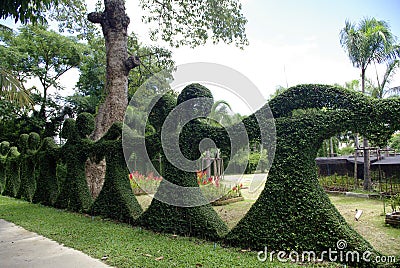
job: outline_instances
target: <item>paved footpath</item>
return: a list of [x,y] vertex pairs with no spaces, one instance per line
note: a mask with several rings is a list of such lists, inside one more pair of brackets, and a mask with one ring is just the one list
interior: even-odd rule
[[99,260],[90,257],[79,251],[63,246],[56,242],[26,230],[2,219],[0,219],[0,268],[54,268],[79,268],[83,267],[96,268],[102,268],[111,267],[106,265]]

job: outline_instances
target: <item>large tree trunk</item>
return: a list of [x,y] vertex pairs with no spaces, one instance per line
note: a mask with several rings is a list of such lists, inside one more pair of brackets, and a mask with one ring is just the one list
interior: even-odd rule
[[[370,190],[371,188],[370,170],[370,161],[368,145],[368,141],[364,136],[363,140],[363,144],[364,164],[364,178],[363,189],[366,190]],[[361,76],[362,80],[362,93],[365,94],[365,73],[366,69],[364,68],[362,68],[362,72]]]
[[[94,23],[100,23],[105,40],[106,52],[106,84],[105,88],[106,96],[104,103],[100,105],[96,119],[96,126],[94,131],[91,136],[94,140],[100,139],[113,123],[117,121],[123,121],[125,112],[128,102],[128,77],[129,71],[139,65],[139,58],[128,55],[127,44],[127,30],[130,20],[125,11],[125,0],[104,0],[105,8],[104,12],[93,12],[88,15],[88,20]],[[99,170],[92,170],[92,164],[87,165],[87,170],[88,182],[91,188],[92,193],[95,197],[101,189],[102,184],[104,181],[104,161]]]

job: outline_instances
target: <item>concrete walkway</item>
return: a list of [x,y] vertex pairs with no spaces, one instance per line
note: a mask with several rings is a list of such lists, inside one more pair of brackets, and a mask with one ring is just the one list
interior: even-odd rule
[[28,231],[12,223],[10,223],[0,218],[0,267],[3,268],[51,268],[55,267],[60,268],[72,268],[77,267],[103,268],[110,267],[98,260],[90,257],[76,250],[62,246],[56,242]]

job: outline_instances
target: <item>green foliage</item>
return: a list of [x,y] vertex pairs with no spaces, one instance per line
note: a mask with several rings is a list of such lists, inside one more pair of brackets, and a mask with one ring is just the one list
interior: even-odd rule
[[89,113],[80,113],[76,120],[76,126],[78,134],[81,138],[87,138],[88,134],[89,136],[93,130],[95,126],[95,121],[93,116]]
[[[81,63],[79,67],[81,73],[78,81],[75,87],[76,91],[74,95],[67,97],[67,101],[71,104],[75,113],[78,114],[84,112],[95,114],[100,103],[104,101],[105,95],[106,67],[106,53],[104,45],[104,38],[97,37],[89,40],[86,48],[87,54],[83,55]],[[172,71],[174,67],[171,51],[158,46],[146,46],[139,41],[136,35],[133,32],[128,38],[128,49],[129,53],[140,56],[141,66],[130,71],[128,78],[128,93],[129,97],[133,96],[137,89],[148,79],[163,70],[165,77],[171,76],[167,74]],[[163,85],[156,85],[159,87]]]
[[96,143],[93,148],[94,153],[97,159],[103,159],[105,156],[106,164],[106,172],[104,184],[99,195],[93,205],[91,211],[92,215],[99,215],[124,222],[132,223],[142,213],[142,209],[132,191],[128,177],[129,171],[125,162],[124,151],[122,145],[122,124],[118,123],[114,123],[110,128],[103,138]]
[[34,150],[37,148],[37,143],[32,145],[29,142],[36,139],[38,134],[36,133],[31,133],[30,135],[26,134],[21,134],[19,143],[20,159],[20,177],[21,183],[17,197],[24,199],[31,202],[36,189],[35,172]]
[[82,57],[81,63],[79,66],[80,74],[79,79],[75,87],[76,92],[74,95],[67,97],[67,101],[72,105],[74,112],[78,114],[83,112],[96,113],[97,107],[104,97],[105,92],[104,92],[106,76],[105,71],[106,59],[106,55],[103,38],[94,38],[89,41],[86,48],[87,54]]
[[392,196],[389,200],[388,202],[391,207],[392,211],[394,212],[398,210],[400,210],[400,194],[395,194],[397,195]]
[[[181,170],[167,160],[161,148],[154,149],[161,152],[163,161],[163,178],[150,206],[139,218],[135,223],[157,232],[165,232],[184,235],[194,236],[213,240],[217,240],[229,231],[227,227],[213,209],[210,204],[194,207],[190,206],[193,202],[198,202],[203,204],[207,203],[198,185],[195,173]],[[184,109],[187,114],[179,113],[181,122],[185,122],[186,116],[191,116],[188,114],[206,115],[209,113],[213,103],[212,94],[207,88],[198,84],[192,84],[185,87],[178,97],[177,102],[178,105],[186,101],[197,98],[191,105],[192,110]],[[204,124],[197,120],[193,120],[186,124],[182,130],[180,141],[180,147],[185,157],[192,160],[197,159],[200,155],[198,148],[202,135]],[[163,130],[169,135],[174,136],[178,135],[176,125],[163,125],[169,129]],[[186,187],[191,187],[192,191],[188,192],[177,186]],[[162,119],[166,117],[166,113],[157,115]],[[158,200],[169,200],[174,201],[169,203],[160,201]],[[163,146],[173,144],[168,141]],[[147,137],[146,142],[150,142],[150,137]],[[170,203],[183,204],[177,206]],[[163,111],[169,112],[167,108]]]
[[[206,241],[189,237],[176,236],[172,237],[168,234],[161,234],[124,224],[104,220],[98,217],[91,218],[83,215],[61,211],[56,209],[37,205],[5,197],[0,197],[0,217],[26,229],[53,240],[68,247],[73,248],[100,260],[106,254],[108,258],[105,263],[113,267],[124,268],[140,267],[155,268],[168,268],[172,267],[183,268],[200,266],[206,267],[230,268],[235,267],[260,268],[260,263],[255,252],[241,251],[236,248],[228,248]],[[268,261],[262,265],[270,267],[298,268],[298,264],[282,263],[276,260],[272,263]],[[316,264],[309,264],[301,267],[314,267]],[[164,256],[162,260],[155,259]]]
[[[47,26],[37,25],[20,26],[18,33],[4,31],[0,31],[0,39],[3,43],[0,47],[0,52],[1,66],[12,73],[16,79],[23,83],[26,79],[38,78],[41,84],[41,95],[35,100],[35,104],[39,104],[40,108],[36,114],[45,124],[48,116],[50,114],[51,100],[48,95],[48,90],[51,86],[58,90],[63,89],[59,83],[59,78],[67,71],[79,65],[83,52],[83,46],[77,42],[76,38],[63,36],[47,28]],[[54,111],[61,110],[58,106]]]
[[[338,150],[339,142],[338,138],[334,137],[330,137],[332,138],[326,140],[323,142],[321,147],[318,152],[318,157],[327,157],[337,155],[339,154],[339,148]],[[334,155],[331,154],[331,143],[332,141],[332,145],[333,153]]]
[[4,195],[12,197],[16,197],[18,193],[20,187],[20,183],[21,183],[20,177],[19,158],[20,154],[18,151],[17,147],[10,147],[10,150],[7,156],[6,161],[6,181],[5,188],[3,194]]
[[[185,87],[179,95],[177,101],[177,105],[181,104],[187,101],[191,100],[190,104],[191,108],[190,112],[184,111],[188,113],[186,116],[191,117],[194,115],[198,116],[202,116],[204,117],[210,114],[214,102],[213,100],[213,96],[210,90],[202,85],[197,83],[193,83]],[[181,115],[184,117],[181,119],[185,118],[185,115]]]
[[59,158],[59,149],[54,142],[52,138],[48,137],[44,139],[42,144],[38,151],[35,155],[37,166],[38,171],[37,176],[37,186],[36,191],[33,198],[33,203],[39,203],[45,205],[51,206],[55,203],[59,193],[59,185],[56,174],[57,166],[57,161]]
[[351,177],[347,175],[339,175],[335,174],[328,176],[320,177],[319,180],[321,186],[328,190],[341,191],[350,191],[354,190],[360,186],[359,183],[358,178],[356,183],[354,177]]
[[360,21],[358,25],[354,24],[347,20],[345,26],[341,31],[340,36],[340,43],[348,53],[348,55],[354,66],[363,70],[363,75],[362,79],[364,79],[364,72],[368,65],[373,62],[381,63],[386,61],[389,59],[398,57],[399,52],[395,45],[396,37],[391,33],[390,28],[387,22],[378,20],[374,18],[365,18]]
[[397,133],[395,134],[390,138],[389,143],[389,147],[394,149],[398,151],[400,151],[400,133]]
[[[131,70],[128,77],[128,95],[129,99],[143,83],[155,74],[162,73],[163,78],[172,78],[172,72],[175,67],[175,63],[172,58],[172,52],[169,50],[160,46],[151,46],[143,44],[133,32],[128,37],[128,54],[137,55],[140,59],[141,65],[137,68]],[[160,88],[164,89],[170,86],[164,79],[152,79],[152,82],[156,88],[160,89]]]
[[242,6],[240,2],[235,0],[203,1],[168,1],[160,2],[155,0],[147,1],[141,0],[141,6],[147,14],[143,18],[144,22],[152,24],[153,22],[155,27],[151,29],[150,36],[154,41],[160,38],[167,42],[172,46],[178,47],[184,45],[189,45],[193,47],[204,44],[210,39],[215,43],[222,41],[229,44],[234,42],[236,46],[242,47],[249,44],[245,32],[245,25],[247,21],[242,14]]
[[0,143],[0,194],[2,194],[4,190],[6,181],[6,161],[10,146],[9,142],[5,141],[4,141]]
[[352,155],[353,154],[355,150],[353,146],[348,146],[344,147],[343,146],[340,150],[339,148],[339,155],[344,156]]
[[[61,149],[60,155],[63,161],[66,165],[67,175],[61,189],[60,193],[54,206],[78,212],[88,211],[92,204],[92,200],[86,180],[85,171],[85,165],[86,161],[90,155],[91,149],[93,142],[86,137],[87,133],[92,133],[94,125],[92,115],[85,113],[79,115],[76,120],[71,119],[67,119],[64,123],[62,131],[62,137],[68,139],[64,146]],[[78,128],[75,122],[80,122],[81,124]]]
[[[392,119],[400,115],[400,99],[376,101],[365,96],[336,87],[320,85],[300,85],[289,89],[270,101],[269,104],[276,120],[277,142],[275,156],[265,187],[259,198],[242,220],[238,224],[223,240],[228,244],[262,250],[266,246],[271,249],[294,250],[308,250],[312,249],[319,252],[334,247],[338,240],[343,239],[347,241],[347,249],[362,252],[369,250],[376,253],[370,244],[366,241],[350,227],[329,200],[317,179],[315,159],[318,150],[325,139],[349,130],[360,133],[385,139],[395,130],[400,128],[399,122]],[[253,128],[254,120],[253,115],[243,121],[248,131]]]
[[33,102],[30,96],[30,92],[25,89],[20,81],[13,76],[9,71],[0,66],[0,98],[4,98],[6,100],[10,102],[15,103],[22,108],[26,106],[32,106]]
[[50,9],[52,5],[58,5],[59,1],[57,0],[3,0],[0,4],[0,18],[5,19],[11,17],[15,19],[15,22],[19,21],[23,23],[34,22],[34,23],[39,22],[45,22],[44,14],[43,14],[46,10]]
[[154,127],[157,132],[161,132],[161,129],[166,118],[176,105],[177,101],[175,95],[171,92],[170,92],[163,95],[158,99],[149,115],[148,119],[150,124]]

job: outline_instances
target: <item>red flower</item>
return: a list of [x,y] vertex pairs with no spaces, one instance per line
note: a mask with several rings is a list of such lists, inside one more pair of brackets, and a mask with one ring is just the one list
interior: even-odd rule
[[208,180],[210,182],[212,182],[213,178],[212,180],[212,177],[209,177]]
[[238,186],[241,188],[243,187],[242,183]]
[[131,172],[129,175],[129,179],[132,180],[133,180],[133,174]]
[[234,191],[238,190],[237,189],[237,187],[235,186],[231,189]]

